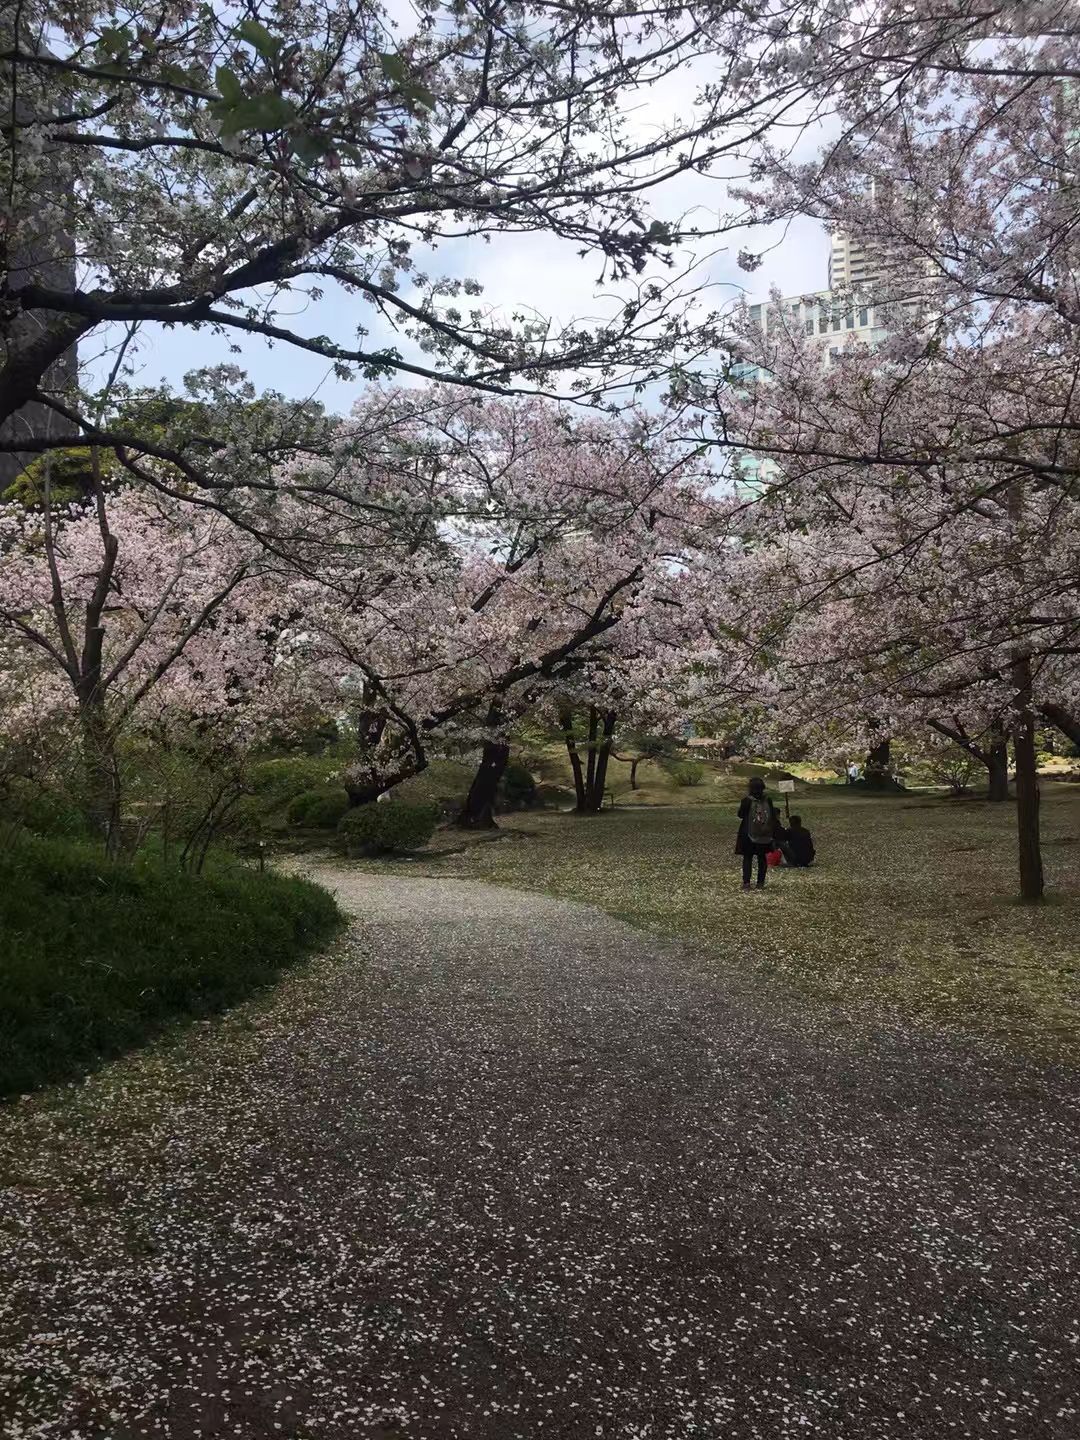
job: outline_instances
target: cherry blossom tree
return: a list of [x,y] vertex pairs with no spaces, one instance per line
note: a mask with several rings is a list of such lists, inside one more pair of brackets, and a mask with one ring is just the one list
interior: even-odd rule
[[6,670],[15,667],[27,679],[20,701],[5,706],[4,729],[13,736],[46,717],[72,721],[82,747],[88,811],[110,852],[119,842],[121,791],[117,746],[122,733],[167,711],[172,722],[205,723],[211,716],[230,715],[232,724],[256,724],[255,699],[269,694],[274,676],[271,620],[278,602],[264,552],[218,515],[205,515],[152,493],[131,488],[108,492],[102,477],[101,456],[91,456],[94,492],[89,507],[55,510],[47,486],[41,511],[8,504],[0,517],[0,626],[4,637]]
[[[0,40],[0,108],[5,117],[2,164],[5,352],[0,370],[0,421],[27,405],[60,402],[55,363],[101,328],[157,324],[214,331],[241,346],[256,340],[289,345],[323,357],[343,374],[438,376],[488,388],[562,369],[608,377],[624,368],[661,371],[684,335],[677,282],[648,273],[654,258],[661,274],[682,242],[728,228],[734,217],[695,229],[648,209],[650,191],[740,156],[768,124],[798,104],[808,89],[805,73],[745,62],[763,27],[747,7],[706,5],[638,10],[607,4],[422,4],[408,20],[373,2],[252,0],[241,9],[197,4],[66,5],[28,0],[6,9]],[[521,307],[516,321],[493,314],[480,302],[481,280],[433,269],[435,249],[467,239],[476,247],[498,233],[551,235],[566,241],[623,288],[600,321],[555,325]],[[359,300],[362,319],[333,336],[311,333],[289,319],[332,284]],[[673,75],[685,75],[685,111],[640,123],[634,112]],[[421,357],[413,361],[374,332],[381,327],[415,342]]]
[[1016,765],[1022,895],[1035,900],[1043,894],[1034,734],[1042,705],[1068,718],[1078,640],[1076,387],[1080,372],[1075,275],[1076,32],[1063,6],[901,7],[885,3],[864,7],[825,44],[847,45],[857,33],[867,39],[867,65],[835,92],[837,132],[816,160],[798,163],[768,147],[746,199],[757,220],[814,215],[862,246],[867,280],[863,294],[837,292],[836,310],[871,302],[889,339],[875,349],[842,343],[830,357],[775,301],[764,334],[743,315],[733,353],[739,367],[686,388],[705,414],[702,436],[733,457],[745,445],[759,457],[755,481],[740,488],[749,593],[769,598],[742,611],[748,656],[769,656],[765,670],[795,707],[846,718],[875,749],[904,723],[934,723],[983,748],[1001,786],[1001,736],[1011,731]]
[[[1004,736],[1011,732],[1016,760],[1019,826],[1026,843],[1038,830],[1034,732],[1040,703],[1061,688],[1062,675],[1074,675],[1080,620],[1076,581],[1078,528],[1054,486],[1019,495],[1014,482],[1003,495],[988,494],[981,506],[943,517],[941,476],[846,465],[819,472],[807,489],[778,477],[761,496],[740,504],[746,546],[731,602],[730,630],[741,637],[742,671],[765,709],[782,713],[790,725],[838,724],[870,749],[892,735],[928,724],[957,740],[986,763],[999,796],[1004,786]],[[1026,889],[1042,889],[1036,851],[1026,852]]]
[[330,691],[352,695],[361,757],[347,781],[353,803],[364,803],[426,766],[431,747],[467,734],[487,748],[463,823],[490,824],[493,795],[505,763],[506,731],[523,710],[585,666],[606,663],[665,602],[680,563],[712,537],[713,511],[705,495],[708,479],[697,460],[652,434],[643,415],[608,421],[569,418],[552,403],[534,400],[442,405],[434,392],[413,441],[437,473],[441,524],[437,541],[382,552],[369,565],[345,544],[335,558],[324,545],[310,576],[295,587],[301,665],[319,671]]

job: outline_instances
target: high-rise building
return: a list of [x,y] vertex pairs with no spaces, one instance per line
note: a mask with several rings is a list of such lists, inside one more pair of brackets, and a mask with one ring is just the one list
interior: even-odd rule
[[880,278],[880,257],[873,254],[864,243],[853,239],[841,231],[834,231],[831,236],[830,253],[828,263],[828,286],[829,290],[845,288],[864,290]]
[[779,328],[786,328],[812,338],[821,351],[823,364],[827,367],[838,359],[845,345],[853,342],[875,346],[887,337],[889,330],[885,315],[875,307],[869,295],[862,296],[856,291],[836,292],[831,288],[806,295],[789,297],[779,301],[754,304],[749,307],[749,316],[765,337]]
[[[773,301],[750,304],[747,312],[765,340],[783,330],[809,338],[820,354],[822,366],[827,369],[839,361],[847,345],[858,344],[872,348],[884,342],[896,328],[898,317],[911,315],[920,302],[909,298],[898,305],[883,298],[886,291],[895,293],[896,288],[891,278],[886,285],[880,255],[839,231],[830,236],[827,289]],[[740,482],[752,487],[770,479],[778,468],[770,458],[743,453],[736,462]],[[736,368],[734,379],[762,378],[765,373],[759,365],[743,364]]]

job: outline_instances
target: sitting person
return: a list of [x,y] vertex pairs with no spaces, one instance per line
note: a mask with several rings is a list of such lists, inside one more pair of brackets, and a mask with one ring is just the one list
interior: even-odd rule
[[797,868],[807,868],[813,864],[815,857],[815,850],[811,832],[802,825],[801,817],[793,814],[790,818],[790,824],[784,831],[781,846],[787,865]]

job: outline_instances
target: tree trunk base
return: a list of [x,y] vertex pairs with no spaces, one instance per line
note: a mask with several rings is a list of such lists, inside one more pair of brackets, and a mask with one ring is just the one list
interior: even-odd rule
[[473,814],[464,809],[458,814],[454,822],[455,828],[470,831],[496,830],[500,828],[494,816],[490,811],[482,814]]
[[[476,831],[498,829],[494,814],[498,793],[498,788],[508,764],[510,751],[509,743],[501,740],[490,740],[485,742],[478,768],[464,802],[455,822],[457,828]],[[488,723],[495,723],[490,715]]]
[[1013,733],[1016,780],[1018,847],[1019,853],[1020,897],[1024,903],[1039,903],[1044,897],[1044,883],[1040,837],[1040,800],[1034,732],[1034,718],[1031,707],[1032,679],[1030,660],[1025,657],[1013,662],[1012,673],[1017,689],[1018,722]]

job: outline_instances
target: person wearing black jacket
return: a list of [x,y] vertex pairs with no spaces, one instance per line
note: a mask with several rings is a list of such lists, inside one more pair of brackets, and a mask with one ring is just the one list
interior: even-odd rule
[[811,832],[803,827],[800,815],[792,815],[780,843],[787,865],[797,868],[807,868],[815,862],[815,849]]
[[764,888],[767,874],[767,853],[773,847],[779,823],[777,811],[770,797],[766,793],[762,777],[751,777],[747,794],[740,803],[738,813],[740,823],[735,846],[736,853],[742,856],[742,888],[749,891],[755,856],[757,860],[757,888]]

